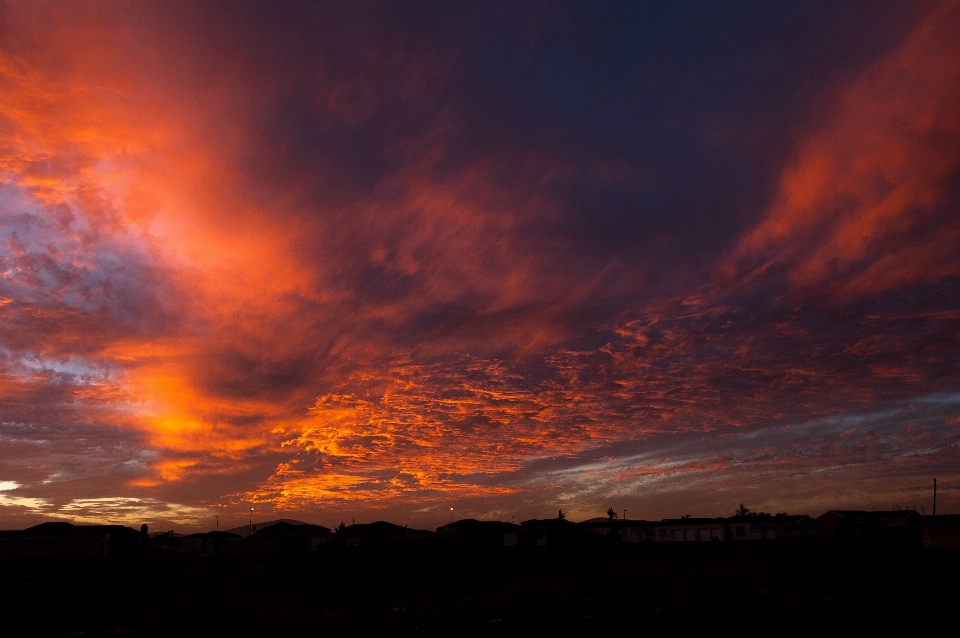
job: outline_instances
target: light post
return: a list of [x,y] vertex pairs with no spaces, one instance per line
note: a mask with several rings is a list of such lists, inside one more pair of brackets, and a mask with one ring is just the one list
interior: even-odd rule
[[252,534],[252,515],[254,510],[251,506],[250,511],[249,531],[249,534]]
[[215,516],[216,522],[216,531],[220,530],[219,529],[219,518],[216,514]]
[[454,508],[452,506],[450,509],[450,523],[452,523],[452,517]]

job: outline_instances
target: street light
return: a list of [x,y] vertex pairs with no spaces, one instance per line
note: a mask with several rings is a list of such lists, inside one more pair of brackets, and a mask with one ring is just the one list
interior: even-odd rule
[[218,531],[219,527],[219,519],[217,515],[215,515],[216,523],[216,531]]
[[252,534],[252,516],[254,509],[252,506],[250,509],[250,515],[249,530],[249,534]]
[[452,506],[450,509],[451,514],[450,515],[450,521],[452,524],[452,514],[454,509]]

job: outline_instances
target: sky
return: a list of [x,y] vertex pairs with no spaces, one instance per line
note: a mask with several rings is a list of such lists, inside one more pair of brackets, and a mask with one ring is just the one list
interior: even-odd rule
[[938,514],[960,510],[960,2],[335,2],[0,2],[0,529],[14,529],[48,520],[119,523],[187,531],[287,517],[325,525],[383,520],[431,529],[452,519],[594,518],[611,507],[630,518],[731,515],[741,503],[755,511],[819,514],[831,508],[932,508],[932,479],[938,478]]

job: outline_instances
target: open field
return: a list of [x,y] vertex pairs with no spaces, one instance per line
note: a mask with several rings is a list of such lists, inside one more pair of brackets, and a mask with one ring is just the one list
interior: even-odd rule
[[595,635],[612,632],[649,636],[894,635],[921,630],[937,621],[951,623],[960,591],[960,553],[885,542],[772,542],[735,544],[627,545],[568,548],[481,549],[427,544],[331,551],[312,556],[231,557],[180,555],[104,559],[4,561],[0,603],[6,628],[14,621],[20,628],[4,635],[101,636],[322,635]]

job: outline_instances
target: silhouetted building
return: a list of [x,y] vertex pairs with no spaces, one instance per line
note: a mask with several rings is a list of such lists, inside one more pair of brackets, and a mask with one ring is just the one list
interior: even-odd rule
[[652,538],[658,542],[692,542],[772,540],[778,538],[815,537],[829,535],[833,533],[815,525],[812,518],[806,515],[768,514],[751,514],[724,518],[693,518],[665,519],[655,524]]
[[438,536],[475,545],[512,547],[518,545],[520,525],[496,521],[481,521],[473,519],[463,519],[437,528]]
[[236,554],[241,553],[243,538],[239,535],[221,531],[213,531],[211,532],[190,534],[179,538],[179,551],[185,552],[219,554]]
[[924,522],[920,529],[922,541],[925,547],[935,547],[955,549],[960,549],[960,515],[929,515],[924,517]]
[[791,515],[782,513],[773,515],[761,513],[730,517],[722,520],[726,523],[727,538],[734,541],[743,540],[772,540],[780,538],[822,537],[832,535],[833,531],[816,525],[811,517],[807,515]]
[[182,538],[186,535],[169,530],[164,532],[158,532],[150,533],[148,544],[152,551],[166,552],[170,552],[179,550]]
[[[682,518],[678,519],[664,519],[657,524],[654,539],[658,542],[704,542],[734,540],[727,532],[725,519],[719,518]],[[744,530],[750,529],[749,523],[744,523]]]
[[[768,517],[760,517],[758,524],[762,535],[767,539],[802,538],[822,537],[833,535],[836,531],[816,525],[813,518],[807,515],[776,514]],[[731,521],[738,517],[732,517]]]
[[322,526],[304,523],[279,522],[259,529],[252,535],[244,539],[244,551],[248,553],[303,553],[315,551],[329,542],[330,536],[330,529]]
[[337,531],[337,541],[346,547],[368,545],[389,542],[395,542],[422,539],[433,537],[434,533],[424,530],[412,529],[383,521],[378,521],[367,524],[355,524],[343,527]]
[[127,555],[136,553],[144,548],[144,539],[139,531],[120,525],[75,525],[65,522],[47,522],[23,530],[0,532],[0,557],[51,557]]
[[858,535],[867,534],[884,536],[899,535],[914,532],[924,523],[924,516],[913,510],[862,511],[854,510],[831,510],[819,516],[815,520],[816,525],[822,528],[831,529],[843,534]]
[[613,519],[606,517],[599,517],[577,523],[587,532],[587,538],[597,537],[616,542],[638,543],[655,540],[657,522],[643,520]]
[[584,527],[565,519],[557,518],[550,519],[533,519],[521,522],[520,527],[520,544],[525,545],[539,546],[558,545],[566,545],[584,542],[586,531]]
[[225,531],[245,537],[252,535],[258,531],[279,523],[288,523],[292,525],[307,525],[308,523],[294,519],[274,519],[276,520],[254,522],[225,530]]

